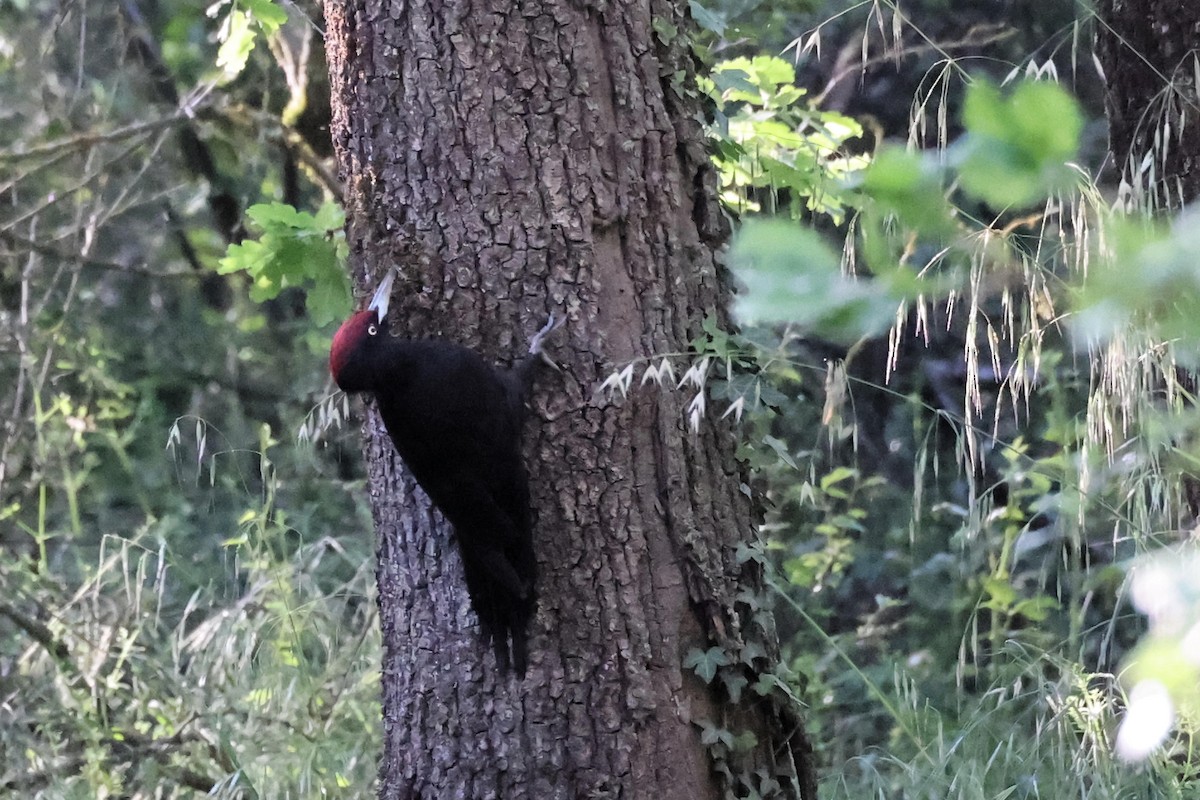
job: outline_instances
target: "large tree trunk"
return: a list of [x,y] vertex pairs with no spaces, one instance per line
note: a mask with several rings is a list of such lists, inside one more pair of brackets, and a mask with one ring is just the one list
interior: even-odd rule
[[1200,21],[1195,4],[1161,0],[1101,0],[1097,4],[1097,53],[1105,74],[1110,153],[1122,177],[1134,188],[1131,197],[1135,202],[1150,200],[1156,209],[1175,209],[1200,195],[1200,115],[1197,111],[1200,69]]
[[[395,325],[415,336],[443,335],[502,363],[523,352],[530,334],[554,311],[569,320],[550,347],[567,369],[543,374],[526,427],[526,453],[536,511],[540,606],[532,630],[529,677],[501,675],[469,606],[454,538],[399,462],[373,409],[367,409],[365,448],[378,537],[385,729],[381,798],[716,798],[724,792],[719,770],[749,780],[757,768],[783,785],[777,796],[795,796],[794,783],[815,798],[808,745],[783,703],[746,689],[740,704],[681,665],[689,651],[717,646],[764,669],[745,641],[774,649],[773,638],[734,597],[759,588],[754,561],[736,558],[737,545],[754,537],[754,514],[728,431],[709,419],[693,434],[684,415],[693,393],[644,390],[613,404],[595,390],[612,368],[639,358],[686,350],[705,314],[720,313],[727,300],[713,253],[727,235],[715,202],[694,96],[681,6],[661,0],[490,2],[479,0],[350,1],[325,3],[333,100],[333,134],[347,195],[352,268],[359,289],[369,289],[393,262],[401,266]],[[759,742],[743,755],[702,741],[702,722],[736,733],[752,731]],[[723,677],[749,676],[751,667],[733,664]]]

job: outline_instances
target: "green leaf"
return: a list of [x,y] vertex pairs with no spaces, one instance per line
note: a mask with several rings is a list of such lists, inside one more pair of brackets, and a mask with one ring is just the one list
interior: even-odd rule
[[742,663],[751,666],[756,659],[763,659],[767,658],[767,652],[760,642],[753,640],[749,640],[743,647],[739,655]]
[[757,694],[764,697],[768,697],[774,693],[776,689],[781,689],[785,688],[778,676],[772,673],[763,673],[751,688]]
[[246,212],[247,216],[262,229],[266,230],[276,226],[315,230],[319,229],[313,215],[299,211],[289,204],[277,202],[266,204],[256,204],[249,207]]
[[287,13],[278,5],[270,0],[239,0],[249,14],[268,34],[273,33],[288,20]]
[[678,36],[678,28],[663,17],[654,17],[651,25],[661,43],[668,45]]
[[778,105],[789,105],[804,94],[804,90],[794,86],[795,70],[791,63],[775,56],[758,56],[753,59],[742,57],[722,62],[715,67],[712,74],[712,80],[725,99],[740,102],[755,103],[770,102],[771,98],[778,98]]
[[274,298],[286,287],[301,287],[307,290],[306,306],[315,325],[323,326],[345,315],[352,304],[350,285],[342,264],[346,254],[342,227],[345,213],[335,204],[327,203],[314,215],[281,203],[251,205],[246,214],[263,233],[258,241],[249,240],[229,247],[218,265],[218,271],[224,274],[239,271],[247,272],[253,279],[249,293],[252,300],[262,302]]
[[890,326],[902,297],[894,295],[884,282],[854,279],[841,274],[839,258],[815,231],[792,224],[779,222],[748,222],[736,238],[731,254],[731,262],[745,289],[736,297],[735,312],[747,324],[791,322],[798,324],[811,334],[840,342],[851,343],[865,336],[879,335]]
[[723,62],[716,67],[713,74],[722,74],[728,71],[744,73],[753,85],[761,88],[774,90],[776,86],[783,84],[792,85],[795,81],[795,69],[789,61],[775,56],[762,55],[751,58],[740,57]]
[[1017,592],[1007,580],[994,577],[984,578],[983,587],[988,599],[983,603],[984,607],[994,610],[1005,611],[1010,609],[1017,598]]
[[225,256],[218,261],[217,273],[222,274],[228,274],[240,271],[255,273],[259,270],[264,260],[269,259],[270,255],[261,243],[253,240],[247,240],[239,244],[231,244],[228,248]]
[[[756,84],[752,81],[746,59],[738,59],[734,61],[724,62],[715,69],[712,75],[712,80],[723,99],[741,102],[754,102],[761,99],[756,90]],[[746,65],[746,69],[739,66],[739,62]]]
[[1060,607],[1058,601],[1048,595],[1040,594],[1038,596],[1020,601],[1013,607],[1013,613],[1022,616],[1031,621],[1038,622],[1044,621],[1048,616],[1050,612]]
[[234,9],[227,19],[221,46],[218,51],[216,66],[223,71],[221,82],[226,83],[237,77],[242,71],[254,46],[257,29],[251,25],[251,16],[245,12]]
[[861,190],[880,205],[884,212],[895,216],[906,227],[930,236],[943,236],[952,233],[954,216],[944,194],[941,171],[935,163],[922,155],[909,152],[902,147],[886,146],[881,148],[861,178]]
[[695,648],[691,649],[685,657],[683,667],[692,669],[707,683],[711,683],[715,677],[719,667],[728,665],[732,662],[729,656],[720,648],[715,646],[705,650]]
[[995,207],[1027,207],[1077,183],[1077,176],[1067,163],[1076,154],[1083,125],[1083,116],[1076,101],[1057,84],[1041,81],[1023,81],[1006,98],[994,85],[980,81],[969,88],[964,105],[963,121],[968,133],[955,146],[951,159],[959,166],[960,182],[966,191]]
[[707,721],[701,721],[698,723],[701,728],[701,742],[707,746],[722,744],[727,748],[732,750],[735,743],[734,735],[726,729],[718,727]]
[[692,16],[701,27],[714,33],[718,36],[723,36],[727,23],[726,14],[710,10],[694,0],[688,0]]
[[[739,544],[735,552],[736,563],[740,564],[744,564],[751,561],[761,564],[766,564],[767,558],[763,550],[762,544],[758,542],[750,543],[744,542]],[[743,648],[742,658],[745,660],[745,648]]]
[[971,134],[1011,144],[1034,161],[1045,159],[1066,159],[1075,154],[1083,125],[1082,115],[1074,98],[1057,84],[1044,81],[1025,81],[1018,84],[1006,99],[998,88],[987,82],[974,83],[968,90],[964,104],[963,123]]
[[314,217],[314,221],[317,227],[327,232],[336,231],[340,231],[343,227],[345,223],[345,214],[340,205],[331,201],[324,203],[316,213]]
[[351,288],[348,278],[340,266],[335,264],[333,268],[325,271],[315,282],[314,287],[307,292],[306,305],[310,316],[316,325],[323,326],[343,317],[352,302]]
[[775,452],[781,461],[793,469],[799,468],[796,462],[789,452],[788,445],[781,440],[768,434],[763,436],[762,441]]
[[736,752],[740,752],[744,753],[753,750],[758,744],[758,740],[755,734],[751,731],[743,731],[734,738],[731,749]]
[[1200,249],[1200,210],[1189,209],[1178,216],[1169,227],[1162,224],[1148,224],[1141,220],[1114,220],[1107,228],[1103,251],[1092,258],[1086,278],[1075,299],[1076,312],[1071,319],[1072,332],[1079,342],[1088,346],[1127,334],[1131,326],[1135,326],[1157,341],[1172,343],[1172,358],[1193,368],[1200,363],[1200,272],[1195,255]]
[[830,488],[836,484],[853,477],[857,474],[857,470],[843,466],[834,469],[820,480],[820,488],[824,491],[828,492]]
[[749,683],[748,679],[741,674],[727,671],[721,673],[721,682],[724,686],[729,697],[732,702],[736,703],[740,702],[741,696],[743,691]]
[[267,275],[260,273],[251,284],[249,291],[249,296],[251,300],[257,303],[262,303],[277,297],[283,288],[281,283],[273,280]]

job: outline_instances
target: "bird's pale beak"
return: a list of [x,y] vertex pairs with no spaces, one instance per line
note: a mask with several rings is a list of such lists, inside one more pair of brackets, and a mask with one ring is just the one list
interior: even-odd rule
[[389,306],[390,296],[395,277],[395,268],[389,270],[379,285],[367,309],[377,311],[377,319],[381,323],[385,320]]

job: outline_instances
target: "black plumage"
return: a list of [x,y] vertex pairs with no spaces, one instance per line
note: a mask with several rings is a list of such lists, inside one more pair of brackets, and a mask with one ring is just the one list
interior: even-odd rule
[[553,320],[534,338],[529,355],[509,369],[496,368],[467,347],[441,340],[404,340],[389,336],[386,318],[387,294],[391,286],[391,272],[368,309],[349,318],[335,335],[329,363],[335,382],[346,392],[373,392],[382,420],[397,451],[429,498],[454,527],[473,608],[502,668],[511,664],[522,677],[526,672],[528,627],[536,609],[536,562],[532,539],[533,524],[527,475],[521,456],[521,432],[526,400],[539,361],[551,363],[541,352],[541,339],[554,327]]

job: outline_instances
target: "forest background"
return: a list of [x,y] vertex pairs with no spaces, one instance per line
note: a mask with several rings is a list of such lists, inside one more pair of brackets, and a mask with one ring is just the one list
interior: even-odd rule
[[[1189,744],[1200,660],[1188,635],[1200,613],[1188,544],[1197,503],[1194,391],[1200,292],[1186,176],[1172,173],[1172,157],[1196,122],[1200,64],[1190,49],[1148,94],[1136,149],[1114,159],[1106,132],[1104,58],[1096,56],[1095,35],[1131,42],[1083,3],[692,2],[713,157],[736,238],[728,262],[740,286],[737,333],[710,322],[691,352],[648,364],[612,364],[609,394],[673,390],[689,366],[709,364],[694,424],[730,417],[767,508],[761,546],[744,554],[766,564],[785,657],[781,670],[818,748],[823,797],[1184,797],[1194,758]],[[373,791],[379,748],[379,630],[358,429],[324,362],[335,321],[350,310],[318,7],[268,2],[96,4],[0,1],[0,588],[0,790],[17,797],[358,797]],[[719,652],[692,653],[686,666],[708,680],[727,680]],[[705,730],[713,754],[740,746],[733,731]],[[658,37],[693,36],[664,24]]]

